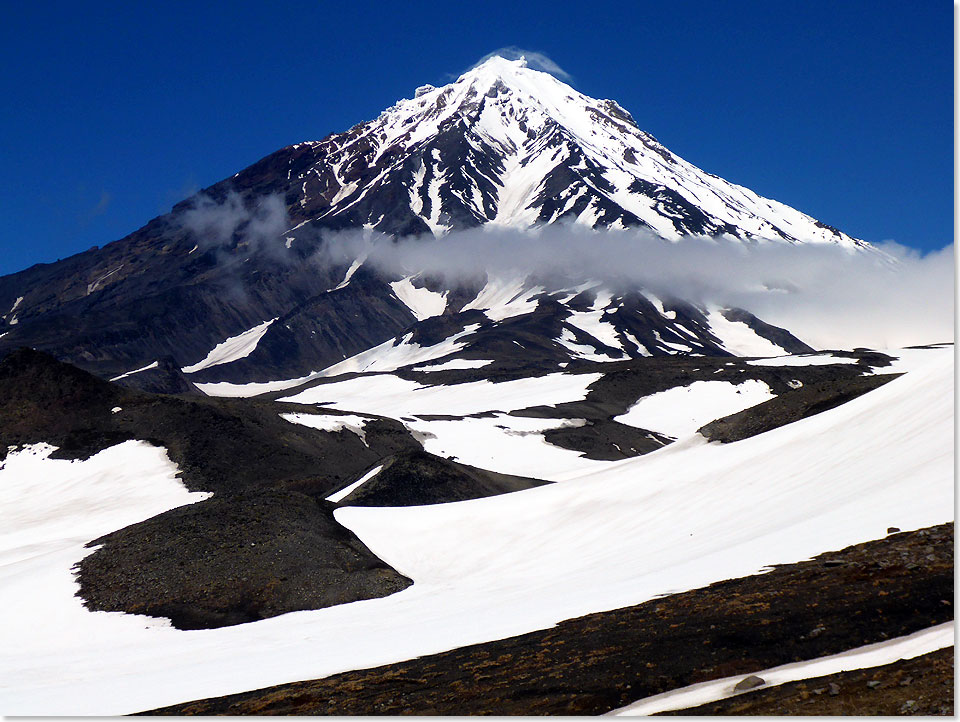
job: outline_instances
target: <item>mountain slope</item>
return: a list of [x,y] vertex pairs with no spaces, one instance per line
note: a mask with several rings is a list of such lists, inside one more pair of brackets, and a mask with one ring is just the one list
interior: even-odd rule
[[[53,264],[41,264],[0,279],[0,352],[27,344],[111,379],[165,359],[194,375],[186,381],[167,376],[167,389],[189,390],[193,381],[261,381],[299,376],[322,369],[392,339],[426,317],[413,300],[426,289],[444,299],[446,312],[481,305],[485,279],[472,288],[415,278],[418,268],[399,275],[365,264],[365,256],[348,256],[332,231],[380,232],[393,236],[437,234],[479,226],[521,229],[568,222],[591,228],[639,227],[668,240],[690,234],[726,237],[744,242],[821,243],[855,250],[869,246],[784,205],[706,173],[673,154],[645,132],[614,101],[592,99],[522,62],[493,57],[443,88],[424,86],[371,121],[324,139],[286,147],[189,199],[125,238]],[[625,343],[626,356],[677,352],[683,330],[654,328],[667,343]],[[621,326],[631,331],[661,323],[646,304],[621,311]],[[567,328],[566,342],[597,349],[606,342]],[[691,349],[711,347],[717,324],[710,322]],[[760,333],[786,351],[801,350]],[[537,287],[533,278],[517,293]],[[756,318],[748,323],[755,330],[764,326]]]
[[795,210],[705,172],[676,156],[636,125],[631,115],[614,101],[589,98],[548,74],[527,68],[523,59],[512,61],[494,56],[445,87],[422,86],[413,99],[401,100],[375,120],[314,143],[292,147],[288,164],[287,204],[299,203],[298,213],[327,227],[370,227],[390,234],[435,233],[487,223],[522,228],[568,219],[591,227],[644,227],[669,240],[692,234],[741,238],[836,243],[854,248],[862,243]]

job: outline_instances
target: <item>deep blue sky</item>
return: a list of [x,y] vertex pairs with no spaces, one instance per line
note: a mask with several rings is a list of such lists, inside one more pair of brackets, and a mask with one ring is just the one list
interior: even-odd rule
[[953,240],[953,5],[942,0],[919,2],[770,1],[578,2],[273,2],[194,3],[7,3],[0,33],[0,86],[5,107],[0,116],[0,218],[0,275],[122,238],[192,192],[232,174],[282,146],[340,131],[373,116],[423,83],[443,84],[495,48],[512,45],[544,52],[574,77],[573,85],[590,96],[614,98],[667,147],[699,167],[802,210],[857,237],[873,241],[890,239],[922,249],[940,248]]

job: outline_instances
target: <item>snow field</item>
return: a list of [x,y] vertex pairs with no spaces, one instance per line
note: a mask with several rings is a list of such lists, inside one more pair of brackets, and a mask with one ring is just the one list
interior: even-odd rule
[[937,344],[935,348],[878,349],[880,352],[895,358],[891,366],[874,368],[874,373],[885,374],[904,373],[920,369],[929,362],[933,355],[947,353],[955,353],[955,347],[953,343]]
[[[588,474],[573,474],[568,482],[515,494],[440,506],[398,509],[340,508],[336,517],[356,532],[377,555],[421,584],[453,580],[481,595],[536,589],[537,604],[562,598],[568,611],[585,612],[600,588],[606,601],[630,602],[756,572],[768,564],[798,561],[820,552],[883,536],[888,525],[909,529],[947,521],[953,516],[951,406],[952,360],[948,357],[929,370],[933,378],[905,377],[831,411],[731,445],[709,444],[695,437],[644,457],[612,463]],[[446,552],[425,555],[424,548]]]
[[[60,608],[82,610],[69,585],[56,588],[44,583],[35,558],[4,565],[0,593],[8,606],[11,576],[19,579],[13,599],[48,599],[46,609],[25,608],[11,624],[34,629],[0,651],[0,707],[6,714],[117,714],[379,665],[549,627],[563,619],[618,607],[752,573],[885,535],[888,525],[910,530],[951,520],[953,512],[953,357],[951,349],[931,352],[912,372],[833,410],[731,445],[709,444],[695,436],[643,457],[610,463],[595,471],[572,471],[567,482],[496,497],[424,507],[338,509],[336,518],[354,531],[373,552],[416,582],[411,588],[385,598],[296,613],[228,628],[183,632],[131,615],[82,612],[60,623]],[[46,557],[43,563],[67,578],[76,556]],[[408,397],[421,392],[400,389]]]
[[771,358],[760,358],[746,361],[746,364],[760,366],[794,366],[817,365],[844,364],[854,364],[858,363],[858,359],[854,358],[835,356],[826,352],[826,354],[806,354],[779,356]]
[[498,414],[493,417],[430,421],[417,419],[405,421],[405,425],[413,431],[421,434],[423,449],[441,457],[455,457],[459,462],[497,472],[548,480],[563,479],[574,469],[583,472],[596,470],[611,462],[586,459],[577,452],[548,443],[543,436],[544,430],[583,425],[584,419],[546,419],[510,416],[506,414]]
[[710,308],[706,315],[712,331],[721,341],[724,348],[736,355],[748,357],[769,356],[779,356],[786,353],[785,349],[760,336],[745,323],[737,321],[730,321],[723,316],[719,308]]
[[602,374],[566,374],[558,373],[540,377],[526,378],[498,383],[479,381],[447,386],[426,386],[391,375],[372,375],[319,385],[278,400],[292,403],[319,404],[340,410],[377,414],[399,419],[424,414],[440,414],[460,416],[491,411],[507,412],[532,406],[585,399],[588,385],[601,378]]
[[696,381],[688,386],[672,388],[640,399],[623,414],[613,420],[632,426],[659,432],[675,438],[688,436],[709,422],[754,406],[775,397],[767,384],[759,380],[749,380],[739,384],[722,381]]
[[[81,462],[48,458],[56,448],[42,443],[11,452],[0,466],[0,507],[4,509],[0,546],[0,635],[4,642],[0,657],[0,669],[8,670],[27,654],[83,655],[87,644],[120,643],[133,630],[168,626],[168,621],[118,613],[88,612],[74,595],[78,588],[71,571],[73,565],[95,550],[84,546],[88,541],[168,510],[207,498],[209,494],[188,492],[176,477],[177,469],[163,449],[138,441],[128,441],[107,449]],[[0,701],[0,710],[9,714],[7,706]],[[6,695],[0,686],[0,700]]]
[[414,367],[412,371],[427,372],[446,370],[460,370],[481,368],[496,362],[493,360],[453,359],[452,360],[432,365],[426,365]]

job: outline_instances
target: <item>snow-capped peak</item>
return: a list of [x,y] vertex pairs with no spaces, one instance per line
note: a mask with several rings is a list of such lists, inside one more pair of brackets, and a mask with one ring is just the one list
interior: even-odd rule
[[303,218],[323,226],[372,228],[395,235],[431,233],[438,236],[454,229],[488,224],[524,228],[563,221],[599,228],[643,227],[668,240],[688,235],[719,236],[753,241],[826,242],[852,247],[866,245],[790,207],[705,172],[672,153],[647,132],[615,100],[591,98],[550,74],[530,67],[523,56],[513,59],[493,55],[444,86],[421,85],[410,98],[398,101],[374,120],[310,146],[314,161],[289,180],[301,199],[294,207]]

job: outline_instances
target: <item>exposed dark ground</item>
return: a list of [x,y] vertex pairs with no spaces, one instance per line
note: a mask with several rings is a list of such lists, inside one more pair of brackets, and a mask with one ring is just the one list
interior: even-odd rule
[[[83,459],[123,441],[138,439],[164,448],[180,470],[179,476],[189,490],[231,494],[247,489],[278,488],[293,490],[321,499],[348,485],[375,464],[389,458],[391,471],[375,487],[379,493],[410,497],[409,503],[433,503],[481,497],[541,485],[544,481],[494,473],[427,454],[400,421],[365,413],[364,440],[350,430],[329,432],[286,421],[279,414],[297,412],[337,416],[346,412],[260,399],[232,399],[190,395],[178,396],[148,393],[110,383],[43,353],[20,348],[0,360],[0,461],[10,448],[43,441],[58,447],[53,458]],[[411,479],[430,477],[431,484],[420,492],[411,489]],[[396,491],[387,490],[389,478],[399,484]]]
[[[917,631],[953,619],[953,523],[852,546],[802,563],[774,567],[769,573],[720,582],[701,589],[652,600],[639,605],[564,621],[552,628],[394,664],[154,710],[148,714],[182,715],[189,714],[263,715],[270,714],[500,714],[600,714],[648,696],[698,682],[742,674],[825,655]],[[902,691],[902,704],[913,698],[910,686],[895,687],[890,698]],[[800,708],[792,703],[781,708],[780,714],[796,714]],[[952,704],[952,687],[945,689],[942,705]]]
[[327,432],[282,420],[280,412],[317,413],[314,407],[268,401],[151,394],[109,383],[39,352],[21,348],[0,360],[0,458],[5,458],[9,447],[44,441],[59,447],[53,457],[83,459],[123,441],[138,439],[165,448],[187,489],[214,493],[213,498],[176,509],[101,537],[90,544],[102,546],[78,565],[79,594],[89,608],[170,617],[175,626],[186,629],[217,627],[247,622],[279,614],[388,595],[407,586],[410,581],[384,564],[331,515],[335,505],[322,500],[386,458],[387,472],[370,487],[357,490],[351,503],[416,504],[463,500],[537,486],[547,482],[489,472],[429,455],[398,420],[370,416],[364,427],[364,440],[349,430]]
[[544,485],[550,482],[488,471],[436,456],[420,450],[405,451],[384,460],[382,470],[339,502],[340,506],[410,506],[458,501],[512,492]]
[[795,389],[748,409],[714,421],[701,428],[699,432],[709,440],[727,443],[745,439],[831,409],[877,388],[898,377],[901,374],[883,374],[879,375],[820,381],[811,385]]
[[778,396],[769,401],[707,425],[701,431],[708,439],[727,442],[743,439],[833,408],[896,378],[895,374],[860,375],[872,368],[880,369],[889,364],[889,357],[875,352],[837,352],[843,356],[857,358],[858,363],[797,366],[754,366],[739,358],[723,357],[656,357],[604,364],[571,364],[569,371],[586,373],[603,369],[605,375],[589,386],[585,400],[514,410],[511,415],[544,418],[584,418],[585,425],[547,431],[544,436],[548,443],[580,452],[585,458],[614,460],[651,453],[674,440],[670,437],[617,422],[614,417],[624,413],[641,397],[700,381],[722,381],[739,384],[749,380],[761,380]]
[[833,674],[754,691],[716,702],[661,714],[686,716],[743,715],[885,716],[906,715],[954,715],[954,647],[949,647],[922,656],[877,667]]
[[672,442],[673,438],[659,433],[620,423],[611,419],[590,419],[582,426],[571,426],[548,430],[543,434],[546,441],[554,445],[580,452],[582,457],[600,460],[618,460],[652,452]]
[[5,458],[9,447],[44,441],[58,447],[54,458],[83,459],[123,441],[139,439],[164,448],[180,470],[180,477],[189,490],[221,493],[314,480],[318,493],[333,491],[385,455],[420,446],[399,422],[375,417],[365,426],[366,444],[350,430],[331,433],[288,422],[278,415],[282,412],[301,411],[316,412],[316,408],[241,399],[223,399],[200,396],[175,396],[145,393],[103,381],[86,372],[35,351],[20,349],[0,360],[0,457]]
[[213,628],[254,621],[293,611],[319,608],[392,594],[413,583],[377,558],[354,534],[333,519],[334,505],[297,492],[256,488],[177,508],[92,541],[89,546],[104,545],[79,563],[80,595],[91,610],[120,611],[170,618],[174,626],[181,629]]

